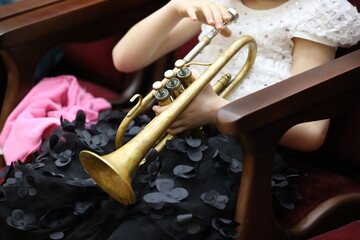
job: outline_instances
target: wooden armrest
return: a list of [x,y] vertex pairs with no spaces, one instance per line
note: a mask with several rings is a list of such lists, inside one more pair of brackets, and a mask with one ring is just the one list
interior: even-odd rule
[[271,178],[273,157],[280,139],[289,128],[298,123],[328,118],[338,115],[356,106],[360,100],[360,49],[323,65],[295,76],[231,103],[219,110],[217,126],[222,133],[236,135],[240,141],[243,152],[243,170],[235,217],[239,224],[240,240],[261,239],[274,240],[305,239],[350,221],[359,216],[360,212],[360,192],[336,197],[317,207],[295,226],[290,229],[284,229],[278,224],[273,212],[271,194]]
[[107,0],[78,0],[64,1],[48,0],[39,5],[39,1],[35,0],[28,0],[26,1],[21,1],[0,7],[0,39],[0,50],[10,48],[37,39],[44,37],[48,38],[53,36],[54,34],[61,39],[76,38],[82,38],[84,34],[88,38],[92,35],[96,36],[114,33],[121,31],[126,31],[133,24],[156,9],[160,4],[154,4],[149,0],[135,0],[129,1]]
[[[295,76],[231,103],[221,109],[218,113],[218,126],[221,131],[228,134],[239,134],[249,132],[255,129],[261,128],[269,124],[288,119],[293,126],[296,123],[331,117],[345,111],[356,104],[360,99],[360,83],[359,79],[360,73],[360,50],[351,53],[315,68]],[[353,100],[349,101],[342,105],[335,98],[341,95],[344,99],[353,98]],[[324,105],[326,112],[317,110],[312,113],[307,113],[314,109],[318,109],[318,105]],[[297,119],[293,118],[297,114]],[[324,104],[324,101],[330,102]]]
[[41,1],[33,0],[29,0],[25,1],[20,1],[14,2],[11,4],[7,4],[2,7],[0,7],[0,20],[19,14],[36,9],[37,8],[45,6],[52,3],[62,1],[60,0],[45,0]]

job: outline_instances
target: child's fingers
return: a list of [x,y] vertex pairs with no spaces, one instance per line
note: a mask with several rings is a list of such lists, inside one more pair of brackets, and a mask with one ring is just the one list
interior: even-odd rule
[[152,108],[152,109],[155,113],[156,117],[158,115],[165,110],[166,106],[164,106],[154,105]]
[[226,37],[230,37],[232,33],[230,29],[227,27],[226,27],[222,30],[220,31],[222,32],[220,32],[222,36]]
[[224,21],[223,16],[221,10],[222,9],[218,7],[220,6],[214,5],[212,5],[211,8],[212,13],[215,23],[215,27],[220,30],[220,29],[224,28],[224,24],[223,26]]
[[213,26],[215,23],[213,12],[211,7],[207,4],[202,7],[202,13],[204,16],[208,24]]
[[179,134],[185,131],[187,129],[184,127],[176,128],[172,128],[170,127],[167,131],[168,133],[174,135]]
[[230,21],[232,16],[231,15],[225,6],[221,5],[220,4],[220,8],[219,6],[221,13],[222,17],[224,21],[225,22]]
[[189,17],[192,21],[199,21],[215,27],[219,30],[223,29],[224,27],[224,22],[230,21],[231,17],[231,16],[227,9],[223,5],[219,5],[211,2],[199,2],[202,4],[197,4],[191,5],[186,8],[186,12]]
[[196,21],[198,20],[196,12],[196,9],[192,8],[194,7],[190,7],[187,9],[187,13],[190,18],[192,21]]
[[168,132],[172,134],[177,134],[182,132],[187,129],[184,124],[182,120],[177,120],[169,127]]
[[[208,20],[208,24],[215,26],[218,30],[220,30],[224,28],[224,22],[227,22],[231,20],[231,15],[225,6],[211,3],[205,8],[203,9],[210,9],[205,13],[208,15],[207,19],[212,19],[210,24]],[[213,24],[212,22],[213,20]]]

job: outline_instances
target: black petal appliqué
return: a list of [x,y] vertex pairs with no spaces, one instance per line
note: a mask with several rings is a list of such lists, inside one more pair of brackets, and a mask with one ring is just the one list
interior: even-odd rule
[[14,209],[10,218],[9,216],[6,221],[8,225],[9,225],[17,229],[25,231],[31,229],[32,229],[36,226],[33,225],[36,223],[36,219],[34,215],[29,213],[29,214],[24,213],[23,211],[19,209]]
[[233,239],[233,238],[237,238],[241,235],[236,231],[236,227],[239,225],[238,223],[228,219],[219,218],[217,219],[213,219],[212,222],[212,226],[217,230],[224,236]]
[[225,195],[220,195],[220,193],[215,190],[211,190],[211,191],[204,193],[199,197],[206,203],[216,208],[220,209],[224,209],[229,200],[229,197]]
[[147,203],[159,203],[163,202],[172,203],[178,203],[182,200],[186,198],[188,196],[188,192],[186,189],[182,188],[174,188],[174,181],[171,179],[166,178],[162,179],[158,179],[154,182],[156,183],[156,187],[159,192],[155,192],[149,193],[143,196],[144,201]]
[[172,228],[180,232],[185,230],[191,235],[197,234],[201,229],[201,224],[200,226],[201,219],[198,217],[192,214],[180,214],[182,215],[178,215],[174,221],[172,223]]
[[170,149],[176,150],[183,153],[186,153],[189,159],[195,162],[197,162],[201,160],[203,156],[203,151],[205,151],[209,147],[204,143],[203,139],[192,139],[188,138],[184,139],[180,138],[175,138],[174,140],[170,141],[167,142],[167,148]]
[[173,170],[174,175],[187,179],[191,178],[196,176],[196,171],[194,167],[187,165],[177,165]]

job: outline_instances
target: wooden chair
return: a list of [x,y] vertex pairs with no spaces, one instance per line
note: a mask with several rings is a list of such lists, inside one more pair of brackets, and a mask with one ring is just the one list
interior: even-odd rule
[[[86,88],[95,89],[100,96],[95,97],[105,97],[116,107],[129,107],[129,99],[136,93],[147,92],[152,83],[151,80],[158,79],[163,75],[164,71],[168,69],[170,55],[160,59],[155,63],[143,70],[129,74],[121,73],[116,70],[111,61],[111,48],[131,26],[153,12],[164,4],[166,0],[151,1],[147,0],[131,0],[127,1],[107,0],[74,0],[70,1],[58,0],[28,0],[11,3],[0,7],[0,112],[0,132],[8,116],[17,104],[36,83],[35,75],[38,65],[47,53],[55,48],[60,47],[65,52],[66,70],[62,69],[56,74],[75,74]],[[85,60],[89,63],[90,55],[99,52],[99,56],[94,57],[90,61],[93,66],[88,65],[86,71],[81,61]],[[105,60],[106,69],[96,70],[96,60],[100,66],[100,60]],[[5,164],[0,154],[0,167]],[[79,49],[83,51],[82,58],[79,58]],[[77,57],[72,53],[78,48]],[[98,72],[106,73],[102,75]]]
[[[289,128],[298,123],[328,118],[332,118],[351,111],[357,108],[360,102],[360,83],[359,79],[360,73],[360,49],[333,61],[298,75],[231,103],[223,108],[218,113],[218,128],[223,132],[229,134],[235,134],[239,139],[244,152],[244,166],[237,206],[236,219],[240,224],[240,239],[306,239],[360,218],[360,192],[349,193],[333,197],[320,205],[311,212],[296,225],[288,229],[281,227],[274,216],[271,200],[271,179],[272,159],[281,137]],[[343,159],[344,163],[338,162],[339,167],[347,162]],[[357,163],[359,168],[359,157]],[[356,171],[359,175],[358,167]]]
[[[0,119],[0,131],[10,112],[34,84],[34,77],[37,65],[46,53],[55,47],[64,45],[69,48],[70,44],[88,43],[96,41],[103,41],[110,37],[117,40],[134,24],[163,5],[167,1],[133,0],[126,1],[108,0],[74,0],[70,1],[54,0],[37,1],[33,0],[26,0],[13,3],[0,7],[0,83],[1,87],[0,98],[2,105]],[[117,99],[117,103],[126,103],[131,96],[143,85],[139,72],[131,75],[133,79],[107,79],[114,82],[108,88],[121,89],[121,99]],[[94,52],[97,49],[86,49]],[[97,85],[104,84],[98,81]],[[163,60],[160,64],[165,64]],[[114,72],[114,68],[109,70]]]
[[[350,193],[337,196],[323,203],[293,227],[287,228],[281,226],[272,209],[270,179],[273,154],[278,147],[279,140],[286,130],[298,123],[331,117],[335,119],[359,109],[359,101],[360,51],[358,50],[317,68],[295,76],[280,83],[236,101],[221,109],[218,114],[218,127],[222,132],[237,135],[244,150],[244,168],[236,215],[236,219],[240,224],[240,240],[283,239],[306,239],[355,220],[360,217],[360,193]],[[39,1],[27,0],[0,7],[0,81],[2,94],[2,107],[0,119],[0,130],[6,118],[17,102],[34,83],[34,74],[37,64],[47,51],[56,46],[66,43],[82,43],[102,40],[117,34],[122,35],[133,24],[162,5],[165,1],[136,0],[129,1],[107,0],[74,0],[70,1],[54,0]],[[341,163],[335,163],[335,167],[346,165],[355,167],[358,161],[348,158]],[[353,171],[356,177],[359,172]],[[25,93],[19,93],[23,88]]]

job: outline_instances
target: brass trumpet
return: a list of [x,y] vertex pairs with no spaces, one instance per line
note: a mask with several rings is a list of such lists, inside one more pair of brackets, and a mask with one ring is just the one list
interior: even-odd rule
[[[197,79],[187,86],[185,90],[172,101],[164,111],[153,119],[140,133],[122,147],[122,139],[128,124],[141,110],[143,106],[149,103],[154,97],[158,90],[153,90],[144,98],[138,95],[133,96],[132,102],[136,98],[140,99],[138,104],[129,112],[119,127],[116,137],[116,142],[117,150],[107,155],[101,156],[86,150],[80,152],[80,160],[85,169],[98,185],[113,198],[124,205],[133,204],[136,200],[136,195],[132,188],[132,178],[139,165],[146,155],[164,136],[167,130],[175,120],[202,90],[217,74],[221,69],[243,46],[248,45],[249,49],[247,59],[245,63],[233,80],[226,84],[226,87],[219,96],[225,96],[238,86],[250,70],[255,60],[256,54],[256,42],[251,36],[242,36],[230,45]],[[169,73],[165,73],[165,77],[161,82],[161,86],[165,86],[166,82],[170,81],[175,73],[181,73],[184,68],[191,64],[190,61],[206,46],[210,43],[212,38],[218,34],[218,30],[214,29],[206,36],[180,61],[176,61],[174,69]],[[228,10],[233,16],[232,22],[237,19],[237,13],[232,9]],[[165,136],[165,140],[174,136]]]

